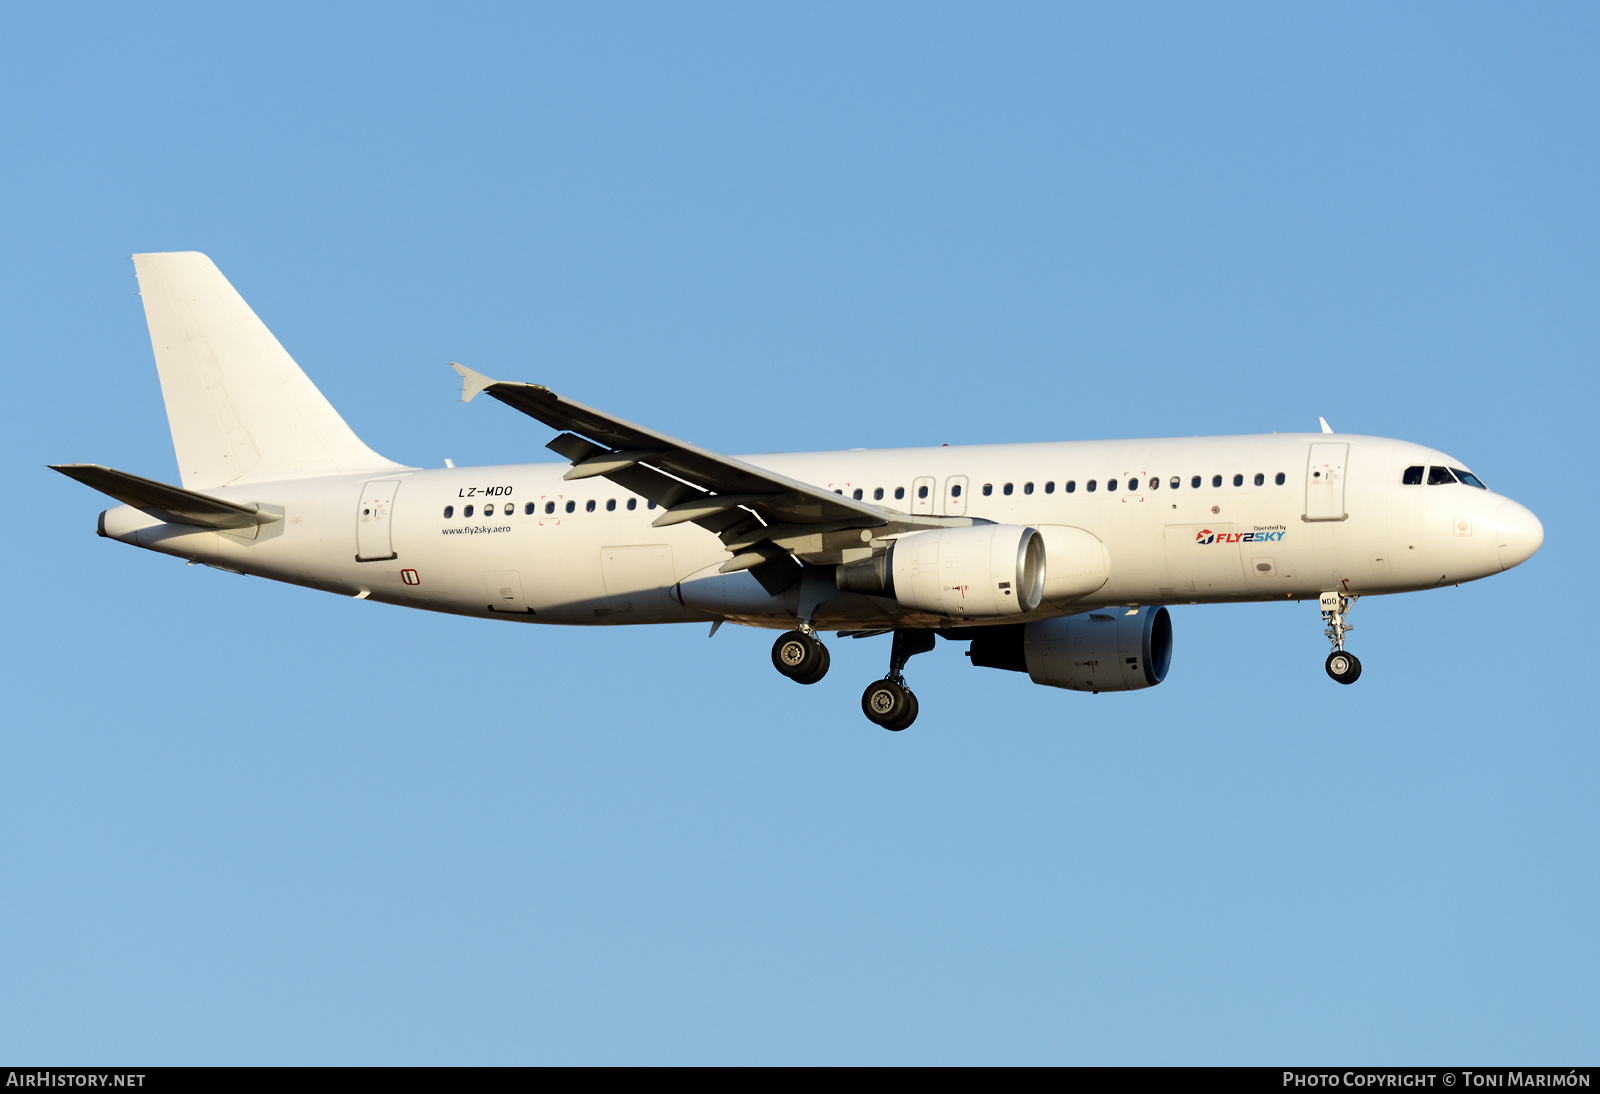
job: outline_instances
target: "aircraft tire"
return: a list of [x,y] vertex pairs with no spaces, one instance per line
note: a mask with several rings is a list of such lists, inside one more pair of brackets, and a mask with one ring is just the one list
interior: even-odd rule
[[775,642],[772,649],[772,661],[775,668],[783,675],[803,683],[811,683],[822,677],[817,671],[820,663],[822,672],[826,672],[827,658],[826,648],[814,638],[798,630],[783,633]]
[[887,729],[897,730],[905,727],[899,724],[908,712],[914,710],[909,690],[891,680],[877,680],[870,683],[862,695],[862,710],[870,721]]
[[914,723],[918,715],[919,707],[916,697],[910,689],[906,687],[905,692],[907,703],[906,712],[895,722],[884,727],[890,731],[897,732],[904,730]]
[[812,638],[811,642],[817,655],[815,666],[802,675],[798,674],[793,677],[797,682],[806,685],[817,683],[827,674],[830,665],[831,659],[827,646],[819,640]]
[[1342,651],[1333,651],[1325,663],[1325,668],[1330,678],[1342,684],[1352,684],[1360,677],[1362,669],[1359,660],[1352,654]]

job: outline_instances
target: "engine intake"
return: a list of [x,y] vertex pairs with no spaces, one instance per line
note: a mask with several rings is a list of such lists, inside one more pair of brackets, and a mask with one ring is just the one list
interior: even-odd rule
[[974,665],[1027,672],[1034,683],[1074,690],[1095,692],[1138,690],[1161,683],[1169,671],[1173,642],[1170,617],[1166,607],[1105,608],[1088,613],[1038,622],[984,628],[973,639],[968,655]]
[[996,618],[1024,614],[1038,608],[1044,592],[1046,563],[1044,539],[1034,527],[989,524],[919,532],[896,539],[884,553],[838,567],[837,584],[841,590],[890,597],[909,610],[956,618]]

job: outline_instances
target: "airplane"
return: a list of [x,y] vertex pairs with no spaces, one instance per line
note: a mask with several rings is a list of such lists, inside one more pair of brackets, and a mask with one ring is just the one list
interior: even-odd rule
[[891,634],[889,671],[862,694],[865,717],[889,731],[905,730],[919,715],[905,665],[943,639],[967,643],[972,665],[1026,673],[1033,683],[1092,694],[1148,689],[1166,679],[1175,647],[1168,605],[1317,599],[1328,642],[1327,675],[1345,685],[1361,676],[1361,662],[1344,647],[1358,597],[1423,590],[1487,577],[1525,562],[1542,546],[1543,526],[1527,508],[1491,489],[1459,459],[1414,443],[1331,431],[1244,436],[1083,441],[726,456],[528,384],[495,380],[457,363],[464,403],[483,393],[557,432],[545,446],[566,462],[430,469],[388,461],[361,441],[207,256],[192,251],[133,256],[179,469],[178,486],[88,463],[51,466],[122,503],[99,514],[98,535],[205,566],[396,605],[508,622],[586,626],[726,622],[778,630],[771,662],[790,681],[814,685],[830,668],[822,631],[853,638]]

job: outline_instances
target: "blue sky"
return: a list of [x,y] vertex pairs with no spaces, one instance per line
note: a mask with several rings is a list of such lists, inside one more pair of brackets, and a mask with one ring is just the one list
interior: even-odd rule
[[[12,378],[0,438],[8,503],[0,802],[0,1058],[55,1063],[863,1062],[1572,1063],[1597,1055],[1600,898],[1593,611],[1600,80],[1600,16],[1589,5],[697,6],[153,6],[0,11],[0,321]],[[953,645],[911,662],[922,713],[912,732],[886,735],[860,717],[859,689],[886,666],[887,640],[835,641],[829,678],[801,689],[771,671],[768,634],[731,628],[547,629],[434,617],[184,565],[94,537],[99,498],[43,465],[94,461],[170,481],[174,462],[128,254],[182,248],[208,252],[365,440],[388,457],[428,465],[544,460],[548,431],[491,402],[460,406],[450,360],[557,390],[724,452],[1306,430],[1323,414],[1340,430],[1400,437],[1445,449],[1542,517],[1547,543],[1528,565],[1477,585],[1361,603],[1352,642],[1366,669],[1354,688],[1328,682],[1315,604],[1175,608],[1175,667],[1159,689],[1082,697],[967,665]]]

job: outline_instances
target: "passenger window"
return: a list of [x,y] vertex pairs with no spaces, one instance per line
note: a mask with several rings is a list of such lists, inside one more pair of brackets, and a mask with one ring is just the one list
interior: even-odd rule
[[843,489],[835,489],[834,492],[836,495],[843,496]]
[[1009,496],[1013,494],[1013,483],[1005,483],[1002,489],[1003,494]]
[[874,492],[874,500],[882,500],[884,496],[884,489],[881,487],[877,487]]
[[1480,489],[1487,490],[1488,488],[1476,476],[1471,473],[1461,469],[1451,469],[1461,483]]
[[454,506],[446,506],[443,511],[443,516],[446,520],[452,518],[454,514]]
[[1139,481],[1136,479],[1131,478],[1128,481],[1128,490],[1135,491],[1138,489]]
[[1275,484],[1280,486],[1285,484],[1286,478],[1285,474],[1282,472],[1278,472],[1275,477]]
[[574,500],[568,500],[565,505],[565,511],[570,514],[575,512],[576,504]]
[[954,498],[959,498],[962,492],[962,488],[960,484],[954,484],[951,488],[951,496]]
[[993,492],[993,484],[986,483],[982,488],[982,494],[985,496],[991,496]]
[[1202,480],[1201,476],[1196,475],[1192,477],[1191,484],[1191,488],[1199,489],[1202,484]]
[[609,512],[615,511],[616,507],[616,503],[615,499],[608,499],[606,503],[606,510]]
[[1420,485],[1423,481],[1424,468],[1421,466],[1412,466],[1406,468],[1403,473],[1402,480],[1402,485]]
[[495,507],[492,503],[484,505],[483,516],[488,517],[494,515]]
[[1068,480],[1064,486],[1064,491],[1067,493],[1073,493],[1076,489],[1076,484],[1075,480]]
[[1437,485],[1452,484],[1456,481],[1447,468],[1436,466],[1430,466],[1427,485]]
[[1149,488],[1153,490],[1159,489],[1161,484],[1159,477],[1152,477],[1149,482]]
[[1086,484],[1086,492],[1094,492],[1097,488],[1097,484],[1096,480],[1089,480]]
[[468,505],[463,508],[463,514],[464,518],[469,518],[473,516],[474,510],[474,506]]
[[592,499],[586,502],[585,511],[590,513],[594,512],[596,508],[596,501]]
[[1181,488],[1181,479],[1174,475],[1169,482],[1169,487],[1175,490]]
[[530,502],[525,505],[525,515],[533,515],[536,511],[536,504],[531,502]]
[[1032,482],[1024,483],[1023,493],[1026,495],[1031,495],[1034,490],[1034,485]]
[[858,488],[853,491],[852,496],[854,500],[862,500],[864,496],[863,489]]
[[918,488],[918,495],[919,499],[924,499],[928,497],[929,490],[927,486],[924,485]]
[[544,508],[544,512],[547,514],[553,514],[555,510],[555,503],[552,501],[546,501]]
[[647,501],[647,510],[654,510],[657,508],[657,504],[654,500]]
[[1052,481],[1047,481],[1044,486],[1044,493],[1048,495],[1054,493],[1055,487],[1055,483]]
[[1212,481],[1212,488],[1220,488],[1222,485],[1222,476],[1218,474],[1213,476]]
[[1118,480],[1113,479],[1107,480],[1106,487],[1107,491],[1113,491],[1117,490]]
[[1235,487],[1239,487],[1243,485],[1243,478],[1242,474],[1237,474],[1233,475],[1232,484]]
[[905,491],[904,487],[895,487],[894,497],[896,500],[900,500],[904,499]]
[[1254,485],[1259,486],[1264,485],[1265,478],[1263,473],[1256,473],[1254,477]]
[[637,503],[637,498],[629,498],[626,503],[626,510],[632,511],[636,509]]

